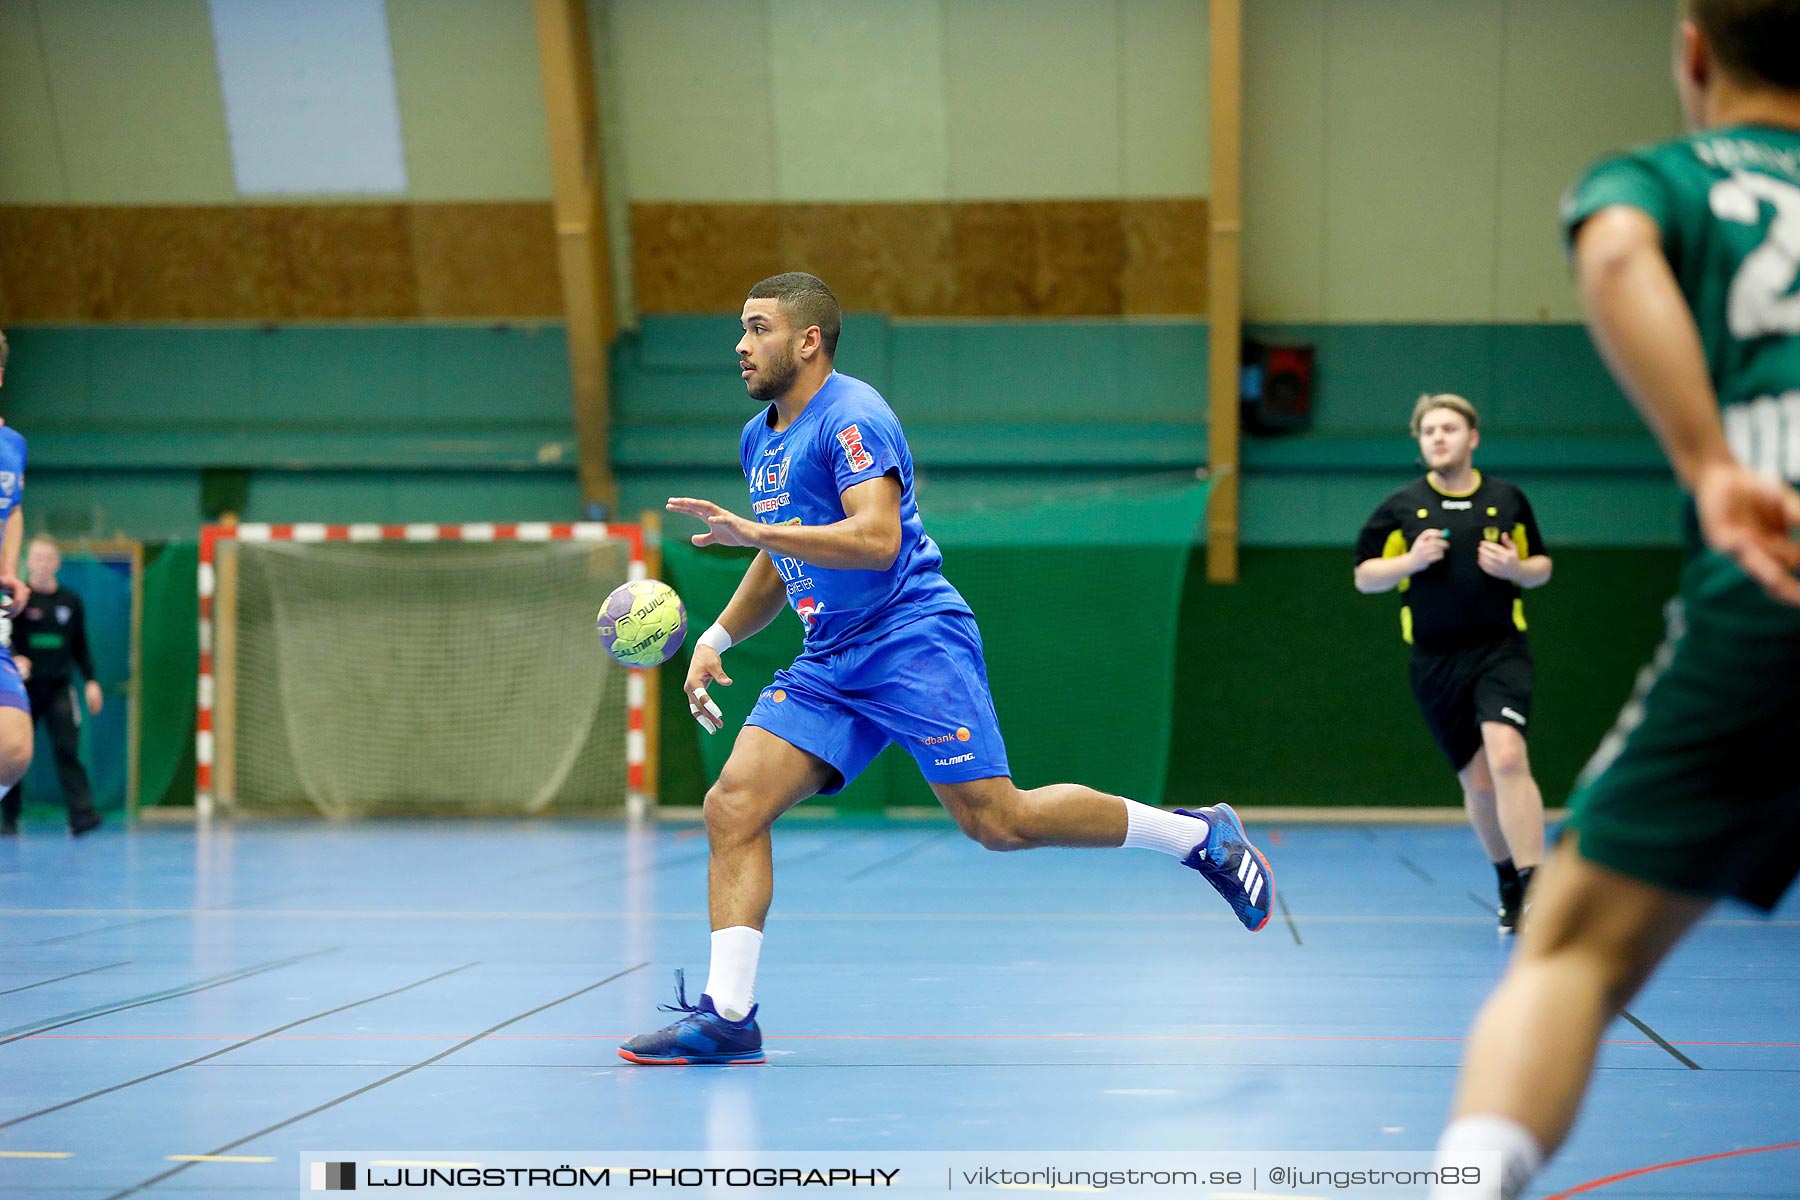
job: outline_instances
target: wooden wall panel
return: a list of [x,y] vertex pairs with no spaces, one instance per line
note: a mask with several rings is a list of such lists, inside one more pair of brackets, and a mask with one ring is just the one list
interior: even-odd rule
[[419,315],[418,293],[406,207],[401,205],[378,204],[351,206],[311,206],[288,209],[276,244],[284,269],[278,308],[288,319],[337,319],[358,317],[396,319]]
[[227,319],[243,311],[267,311],[278,296],[279,262],[272,251],[276,230],[268,221],[237,219],[228,208],[137,206],[126,208],[68,210],[86,319],[99,321],[190,320]]
[[554,230],[546,204],[525,202],[505,204],[450,203],[415,206],[412,211],[412,239],[420,315],[427,318],[481,318],[499,314],[561,318],[562,306]]
[[657,203],[631,206],[638,309],[648,313],[735,311],[752,282],[781,270],[808,270],[828,280],[848,309],[906,316],[961,317],[1196,315],[1205,313],[1207,201],[1197,197],[1162,200],[757,204]]
[[1022,202],[981,202],[952,205],[955,290],[949,310],[951,315],[978,316],[1006,316],[1032,313],[1036,306],[1037,277],[1036,264],[1037,237],[1032,216],[1034,205]]
[[553,318],[561,315],[551,211],[547,202],[479,204],[243,205],[200,206],[0,206],[0,322],[399,320],[430,318]]
[[740,312],[746,290],[755,282],[782,270],[779,206],[768,204],[720,204],[644,203],[631,206],[632,239],[637,307],[641,312]]
[[1123,312],[1133,315],[1199,314],[1207,312],[1208,206],[1205,199],[1139,200],[1126,205],[1124,220],[1126,250],[1123,289]]
[[[828,280],[845,305],[856,310],[912,314],[950,312],[954,293],[953,256],[954,234],[950,211],[942,204],[894,203],[890,204],[810,203],[781,206],[780,269],[807,271]],[[752,282],[753,278],[739,284],[740,292]]]
[[[562,313],[550,205],[517,203],[159,206],[0,206],[0,322],[383,320],[556,318]],[[830,281],[848,309],[924,317],[1204,315],[1207,203],[1203,197],[1163,200],[762,204],[642,203],[631,206],[637,308],[646,313],[736,312],[749,285],[784,269],[808,269]]]
[[1095,201],[1091,202],[1065,202],[1033,206],[1036,241],[1036,291],[1034,313],[1051,316],[1074,316],[1123,313],[1126,268],[1125,201]]
[[73,226],[60,208],[0,206],[0,324],[6,320],[29,319],[48,321],[81,319],[84,303],[81,256],[77,250]]

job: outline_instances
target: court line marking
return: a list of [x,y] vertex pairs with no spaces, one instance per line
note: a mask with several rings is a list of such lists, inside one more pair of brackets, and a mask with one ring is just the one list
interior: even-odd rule
[[125,921],[110,925],[53,936],[31,943],[32,946],[46,946],[87,936],[125,928],[139,926],[174,919],[169,915],[165,914]]
[[25,1151],[0,1151],[0,1158],[13,1159],[66,1159],[74,1157],[72,1152]]
[[165,1155],[165,1161],[188,1163],[220,1163],[263,1164],[278,1161],[274,1156],[189,1155]]
[[1435,886],[1438,881],[1404,854],[1395,854],[1398,861],[1408,870],[1425,882]]
[[1483,899],[1471,890],[1464,894],[1479,908],[1491,916],[1498,917],[1500,911],[1497,905]]
[[[171,914],[211,918],[269,918],[314,921],[398,920],[509,921],[691,921],[707,919],[705,911],[636,911],[340,910],[336,909],[252,910],[219,908],[168,910]],[[1235,917],[1208,912],[1180,913],[1059,912],[993,913],[782,912],[781,921],[858,922],[991,922],[1006,923],[1025,922],[1127,924],[1213,923],[1236,924]],[[1436,914],[1336,914],[1308,912],[1309,922],[1351,925],[1472,925],[1481,918]],[[1735,928],[1780,929],[1800,928],[1800,919],[1722,918],[1701,921],[1699,928]],[[0,909],[0,916],[106,915],[107,910]],[[1498,910],[1470,895],[1489,918]]]
[[43,986],[71,978],[95,973],[131,964],[133,960],[125,960],[120,962],[73,972],[35,983],[7,989],[0,991],[0,996],[7,995]]
[[544,864],[542,870],[530,870],[501,877],[495,883],[511,883],[523,880],[547,880],[562,874],[580,874],[596,866],[616,864],[627,857],[629,849],[621,847],[616,853],[608,854],[597,853],[579,858]]
[[807,862],[828,855],[846,851],[857,842],[868,840],[865,838],[835,842],[828,840],[819,845],[809,849],[801,850],[786,856],[773,859],[772,866],[787,866]]
[[227,1054],[235,1050],[280,1034],[289,1029],[413,989],[468,969],[479,963],[470,962],[397,988],[287,1023],[266,1033],[244,1037],[232,1044],[192,1059],[16,1117],[0,1122],[0,1130],[7,1129],[26,1121],[71,1107]]
[[344,947],[328,947],[322,949],[215,977],[114,1005],[85,1010],[19,1026],[0,1031],[0,1047],[29,1036],[83,1022],[91,1019],[209,990],[310,959],[337,952]]
[[1702,1069],[1699,1064],[1681,1052],[1654,1030],[1627,1010],[1621,1009],[1619,1014],[1656,1044],[1689,1069],[1697,1071]]
[[1649,1174],[1702,1163],[1763,1153],[1800,1149],[1800,1142],[1784,1143],[1729,1151],[1677,1160],[1641,1167],[1590,1181],[1546,1198],[1546,1200],[1568,1200],[1572,1197],[1601,1189],[1615,1183]]
[[[572,871],[561,874],[572,875],[584,885],[620,879],[630,879],[654,872],[661,867],[677,866],[708,859],[711,853],[709,848],[696,853],[687,854],[666,858],[652,856],[648,862],[630,865],[627,855],[620,855],[606,861],[611,863],[612,869],[596,874],[590,874]],[[508,876],[501,882],[513,882],[518,876]],[[533,873],[530,878],[538,877]]]
[[1296,946],[1304,945],[1285,899],[1285,892],[1277,891],[1275,896],[1277,904],[1286,923]]
[[[1467,1039],[1457,1036],[1230,1034],[1151,1034],[1065,1033],[1043,1034],[768,1034],[767,1041],[806,1040],[856,1040],[875,1041],[908,1040],[1047,1041],[1066,1040],[1396,1043],[1461,1043]],[[469,1035],[459,1033],[321,1034],[287,1034],[249,1035],[223,1034],[46,1034],[30,1040],[131,1040],[135,1041],[220,1040],[301,1040],[346,1041],[459,1040]],[[556,1033],[548,1034],[493,1034],[486,1041],[530,1040],[587,1040],[610,1041],[627,1039],[631,1034]],[[1800,1042],[1704,1041],[1671,1042],[1672,1046],[1760,1049],[1800,1049]],[[1632,1039],[1605,1039],[1601,1045],[1634,1048],[1661,1046],[1657,1041]]]
[[944,840],[961,831],[952,829],[935,832],[896,853],[867,865],[852,872],[845,876],[846,881],[855,880],[884,867],[893,865],[916,855],[936,843]]
[[[505,1020],[434,1055],[284,1120],[237,1139],[210,1152],[214,1156],[226,1154],[250,1142],[302,1121],[442,1060],[504,1028],[599,988],[651,965],[646,960],[556,999]],[[188,1169],[192,1163],[184,1163],[111,1195],[105,1200],[120,1200],[148,1189]]]

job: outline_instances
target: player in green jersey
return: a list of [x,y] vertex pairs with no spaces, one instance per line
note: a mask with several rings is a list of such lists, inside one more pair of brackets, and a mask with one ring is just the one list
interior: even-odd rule
[[1499,1152],[1503,1179],[1488,1195],[1515,1198],[1573,1124],[1604,1028],[1714,900],[1728,896],[1771,909],[1800,871],[1800,778],[1791,760],[1800,726],[1800,493],[1800,259],[1800,0],[1689,0],[1678,38],[1674,77],[1693,135],[1599,163],[1570,190],[1563,213],[1580,294],[1596,346],[1658,437],[1693,502],[1695,545],[1652,682],[1627,708],[1574,795],[1565,837],[1540,874],[1517,953],[1471,1031],[1452,1122],[1440,1142],[1441,1163],[1466,1162],[1469,1152]]

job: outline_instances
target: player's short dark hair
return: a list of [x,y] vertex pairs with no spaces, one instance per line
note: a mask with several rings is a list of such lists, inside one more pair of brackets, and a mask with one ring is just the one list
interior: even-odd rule
[[1800,0],[1689,0],[1689,15],[1709,43],[1722,71],[1743,83],[1800,91]]
[[748,292],[748,299],[776,299],[796,329],[802,331],[813,326],[819,327],[826,359],[833,359],[841,331],[842,315],[838,300],[830,288],[818,277],[802,272],[787,272],[759,281]]

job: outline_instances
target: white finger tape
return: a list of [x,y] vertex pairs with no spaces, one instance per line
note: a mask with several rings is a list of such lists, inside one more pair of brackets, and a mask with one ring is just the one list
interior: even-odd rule
[[[717,732],[723,728],[722,712],[715,702],[702,690],[690,695],[689,706],[690,713],[708,734]],[[700,705],[695,705],[695,697],[701,701]]]

